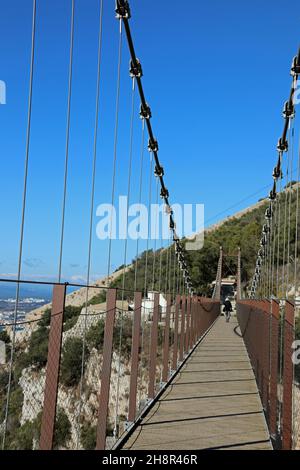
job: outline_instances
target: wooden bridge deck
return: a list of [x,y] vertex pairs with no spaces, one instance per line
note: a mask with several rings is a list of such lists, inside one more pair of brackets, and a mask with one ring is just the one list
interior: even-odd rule
[[252,449],[271,450],[272,448],[259,394],[243,340],[234,332],[237,322],[235,316],[226,324],[224,317],[220,317],[175,378],[124,445],[123,449],[171,450],[198,449]]

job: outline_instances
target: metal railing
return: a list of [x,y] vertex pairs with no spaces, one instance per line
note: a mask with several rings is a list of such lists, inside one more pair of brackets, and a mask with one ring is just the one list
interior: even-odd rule
[[251,300],[244,300],[237,303],[237,314],[240,327],[251,362],[256,379],[267,422],[274,447],[286,450],[299,447],[299,408],[296,397],[299,397],[299,383],[295,373],[295,367],[293,359],[295,332],[295,308],[293,303],[287,301]]
[[99,286],[87,286],[91,295],[82,294],[83,303],[74,308],[74,293],[68,291],[69,285],[55,283],[53,287],[52,302],[22,319],[17,311],[16,321],[0,324],[1,341],[5,342],[6,358],[0,364],[0,399],[1,411],[0,434],[3,449],[111,449],[128,433],[176,372],[185,358],[213,323],[220,313],[220,303],[204,298],[167,294],[153,293],[152,303],[143,299],[141,292],[126,292],[121,301],[118,289]]

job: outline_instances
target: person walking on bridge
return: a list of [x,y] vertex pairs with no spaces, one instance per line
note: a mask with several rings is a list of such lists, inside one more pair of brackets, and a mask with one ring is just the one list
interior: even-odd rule
[[230,301],[228,297],[226,297],[224,304],[223,310],[224,314],[225,312],[226,322],[229,322],[231,314],[232,310],[233,311],[231,302]]

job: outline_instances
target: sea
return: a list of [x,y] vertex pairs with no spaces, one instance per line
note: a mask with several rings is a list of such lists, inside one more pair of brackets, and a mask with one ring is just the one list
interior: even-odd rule
[[[41,289],[39,285],[39,289],[22,287],[20,290],[20,294],[17,312],[17,322],[21,322],[26,321],[26,317],[31,311],[44,305],[50,302],[51,297],[49,289]],[[2,286],[0,288],[0,332],[4,325],[5,325],[13,322],[16,303],[16,298],[15,287],[11,286]]]

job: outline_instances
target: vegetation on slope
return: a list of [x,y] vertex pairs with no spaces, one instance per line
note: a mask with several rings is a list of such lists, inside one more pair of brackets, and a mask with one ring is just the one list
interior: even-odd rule
[[[224,258],[223,269],[223,278],[231,274],[235,275],[237,268],[237,257],[238,247],[240,247],[242,260],[241,273],[243,286],[249,284],[254,272],[258,249],[259,250],[262,227],[265,222],[265,211],[269,204],[267,199],[264,204],[253,208],[239,217],[232,217],[216,228],[205,233],[204,247],[198,251],[186,251],[185,253],[195,292],[201,295],[211,295],[211,284],[216,277],[220,246],[222,246],[224,254],[234,256]],[[136,265],[137,267],[137,280],[136,289],[144,292],[146,284],[148,290],[173,291],[176,280],[174,274],[174,248],[173,244],[170,248],[156,251],[150,250],[141,254],[138,258],[132,261],[132,266],[126,274],[125,286],[128,291],[134,290]],[[286,245],[289,239],[290,255],[294,254],[295,247],[296,207],[296,190],[284,192],[278,197],[277,208],[277,215],[280,211],[280,222],[276,215],[276,231],[275,242],[277,248],[278,240],[278,227],[279,229],[279,266],[286,262],[286,248],[284,251],[284,226]],[[112,287],[122,287],[122,274],[112,283]],[[277,251],[276,249],[275,263],[277,263]],[[187,240],[183,240],[184,246]],[[171,260],[171,272],[170,269],[170,258]],[[294,260],[290,257],[290,262]],[[130,295],[125,293],[125,297]]]

